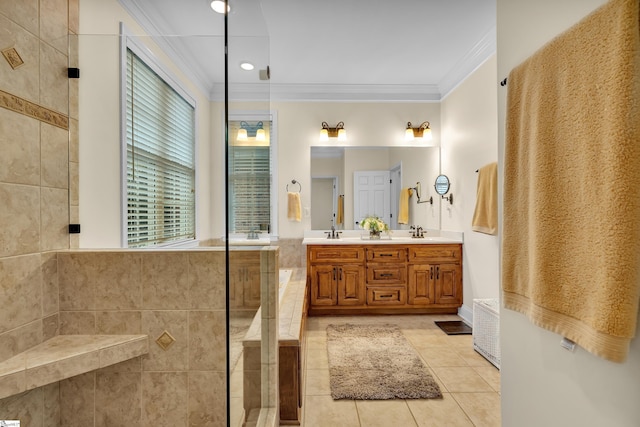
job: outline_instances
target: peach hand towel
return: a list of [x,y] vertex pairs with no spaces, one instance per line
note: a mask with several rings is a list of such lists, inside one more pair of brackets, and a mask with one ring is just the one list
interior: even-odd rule
[[611,361],[620,362],[626,360],[631,339],[635,336],[640,294],[640,4],[637,0],[611,0],[546,45],[509,74],[505,136],[501,282],[504,307],[524,313],[532,323],[572,340],[589,352]]
[[398,224],[408,224],[409,218],[409,199],[412,194],[412,189],[410,188],[401,189],[399,201],[398,220]]
[[288,192],[288,203],[287,216],[290,221],[301,222],[301,204],[300,193],[296,192]]
[[498,205],[497,182],[497,163],[494,162],[479,169],[478,174],[477,193],[477,197],[475,209],[472,221],[472,230],[478,232],[492,235],[496,235],[498,231]]

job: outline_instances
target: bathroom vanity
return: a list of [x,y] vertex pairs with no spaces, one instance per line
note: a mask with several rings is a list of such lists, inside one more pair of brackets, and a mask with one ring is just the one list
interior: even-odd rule
[[462,239],[437,236],[422,239],[406,237],[376,240],[362,240],[358,237],[336,239],[306,238],[302,243],[307,245],[307,280],[309,296],[309,315],[348,314],[440,313],[455,313],[462,304]]

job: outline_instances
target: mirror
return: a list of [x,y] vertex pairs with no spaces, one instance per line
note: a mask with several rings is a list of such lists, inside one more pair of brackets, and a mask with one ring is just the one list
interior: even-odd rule
[[[389,197],[386,210],[389,216],[388,223],[391,229],[407,228],[411,225],[420,225],[426,228],[439,228],[439,209],[429,203],[418,204],[415,192],[409,199],[409,217],[408,224],[397,224],[401,191],[415,187],[417,182],[431,182],[439,173],[439,147],[359,147],[313,146],[310,151],[311,192],[310,203],[311,230],[328,230],[333,224],[337,229],[354,230],[359,228],[356,212],[358,203],[363,201],[363,197],[356,197],[354,175],[378,172],[387,177]],[[433,193],[429,189],[420,191],[421,200],[428,200]],[[360,213],[373,214],[366,209],[360,208]]]
[[435,186],[435,190],[440,196],[446,195],[450,188],[450,183],[448,177],[445,175],[440,175],[436,178],[434,188]]

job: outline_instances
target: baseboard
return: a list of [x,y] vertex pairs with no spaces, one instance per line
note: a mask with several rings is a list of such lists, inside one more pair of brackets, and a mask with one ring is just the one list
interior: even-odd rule
[[467,306],[463,304],[458,310],[458,314],[466,324],[472,327],[473,327],[473,310],[471,309]]

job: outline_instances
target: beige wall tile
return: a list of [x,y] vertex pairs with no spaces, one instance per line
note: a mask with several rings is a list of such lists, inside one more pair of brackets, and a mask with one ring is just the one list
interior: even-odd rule
[[3,208],[0,213],[0,257],[34,253],[39,252],[40,210],[40,187],[35,187],[0,183],[0,198],[3,202]]
[[269,247],[260,252],[261,260],[261,272],[278,272],[279,268],[279,247]]
[[224,372],[189,372],[189,395],[188,414],[190,426],[213,427],[226,425],[226,381]]
[[224,251],[196,252],[189,253],[189,290],[190,308],[195,309],[225,309],[225,256]]
[[48,0],[44,1],[40,1],[40,35],[41,39],[52,45],[61,52],[67,52],[68,17],[68,4],[67,0]]
[[44,412],[43,417],[44,423],[44,427],[49,427],[60,426],[60,390],[59,383],[58,382],[42,387],[43,392]]
[[116,364],[102,368],[97,372],[142,372],[142,357],[135,357],[135,358],[124,361]]
[[46,317],[42,319],[42,340],[45,341],[54,337],[60,334],[59,316],[58,312],[54,314]]
[[116,335],[129,334],[142,334],[142,311],[108,311],[104,312],[96,312],[96,334],[112,334]]
[[168,253],[151,253],[142,255],[142,278],[143,308],[148,309],[188,309],[188,292],[186,292],[188,281],[188,257],[187,253],[170,252]]
[[38,0],[22,0],[20,1],[0,1],[0,12],[19,25],[25,28],[32,33],[36,35],[39,33],[39,29],[38,25],[39,21],[38,14]]
[[155,372],[144,372],[142,375],[142,421],[141,425],[150,427],[163,426],[172,427],[187,426],[188,382],[187,372],[173,372],[169,373]]
[[92,311],[61,311],[59,315],[60,327],[60,335],[77,335],[96,334],[96,313]]
[[69,131],[44,123],[40,123],[41,131],[41,186],[68,189],[69,179]]
[[40,319],[42,312],[41,296],[42,280],[40,254],[34,254],[0,259],[0,301],[3,301],[3,308],[0,312],[0,333],[19,327]]
[[74,162],[79,162],[79,123],[77,119],[69,119],[69,161]]
[[[0,36],[0,45],[2,49],[10,47],[14,47],[24,62],[25,63],[14,70],[3,57],[0,57],[0,89],[33,102],[39,102],[39,71],[40,51],[38,38],[0,14],[0,27],[4,30]],[[6,1],[1,4],[7,3]]]
[[68,79],[69,103],[69,110],[68,117],[75,119],[79,119],[79,79]]
[[141,255],[132,253],[105,253],[100,257],[101,261],[99,265],[99,269],[94,277],[96,289],[96,308],[105,310],[114,309],[137,309],[141,307],[142,300],[141,289]]
[[43,396],[43,391],[39,388],[22,394],[10,397],[6,399],[0,400],[0,414],[2,414],[2,419],[21,420],[21,425],[39,427],[43,421],[44,410],[42,402]]
[[97,372],[96,377],[95,408],[95,427],[104,427],[134,425],[140,425],[141,415],[141,373],[117,373]]
[[226,368],[226,348],[225,313],[222,311],[191,311],[189,314],[189,370],[220,370],[224,371]]
[[[68,59],[67,55],[45,43],[41,42],[40,45],[40,99],[39,104],[43,106],[64,114],[68,116],[69,108],[69,82],[67,68],[68,70]],[[66,53],[66,32],[65,31],[64,41]],[[59,1],[57,0],[48,0],[51,1]]]
[[280,268],[300,268],[306,265],[306,253],[302,244],[302,239],[281,239],[277,242],[280,249]]
[[0,334],[0,361],[3,361],[12,357],[42,342],[43,340],[42,323],[39,319],[35,321],[11,330],[7,332]]
[[79,35],[79,0],[68,0],[69,14],[69,31]]
[[[144,311],[142,314],[142,333],[148,335],[150,344],[149,349],[149,354],[143,358],[143,371],[183,371],[187,369],[188,363],[188,316],[186,311]],[[154,341],[166,330],[175,338],[175,342],[165,351]]]
[[60,381],[60,410],[61,426],[70,427],[85,427],[94,425],[95,391],[95,372],[91,372]]
[[68,253],[59,253],[58,258],[59,298],[60,310],[90,310],[95,308],[95,283],[93,279],[99,263],[99,256],[92,254]]
[[52,252],[50,253],[41,253],[42,269],[42,315],[47,316],[59,312],[59,291],[58,282],[57,259],[57,254]]
[[45,251],[65,249],[69,249],[69,235],[68,231],[69,215],[68,190],[62,189],[41,187],[41,251]]
[[2,155],[0,159],[0,182],[36,185],[40,185],[40,136],[39,121],[21,114],[0,107],[0,151]]
[[79,206],[79,163],[73,162],[69,162],[69,205]]

